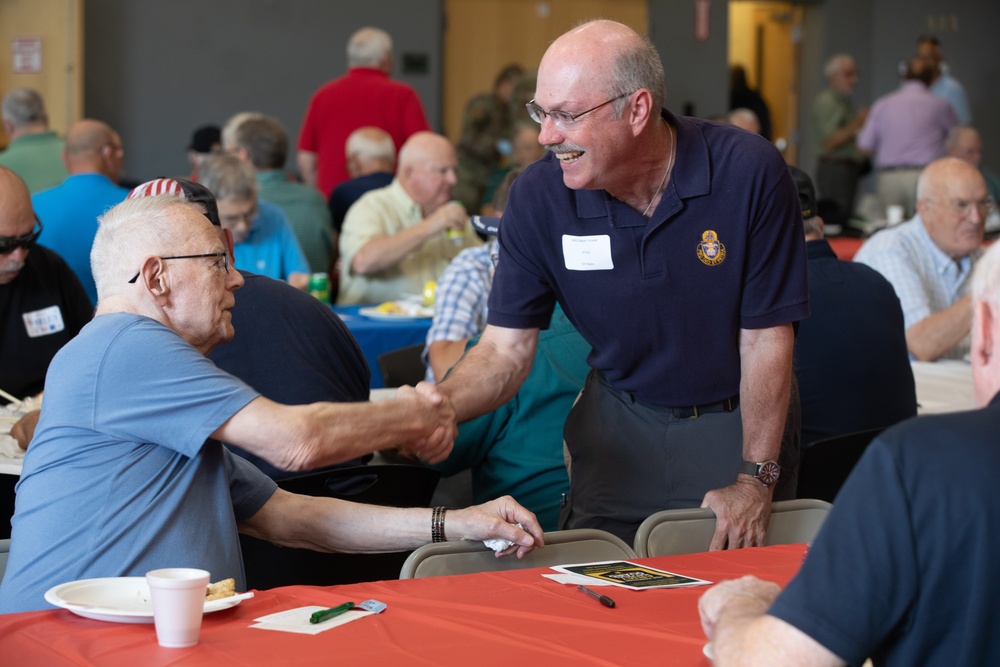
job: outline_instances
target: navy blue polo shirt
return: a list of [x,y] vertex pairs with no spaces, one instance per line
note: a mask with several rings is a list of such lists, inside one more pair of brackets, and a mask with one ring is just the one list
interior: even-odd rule
[[652,405],[677,407],[715,402],[740,393],[739,329],[767,328],[802,319],[808,314],[804,237],[797,192],[782,156],[768,141],[738,128],[693,118],[675,116],[664,110],[664,116],[677,130],[676,167],[651,220],[601,190],[571,190],[564,185],[558,160],[551,154],[526,169],[513,185],[499,232],[500,258],[489,301],[488,324],[510,328],[545,328],[557,299],[576,328],[594,348],[587,361],[614,387]]

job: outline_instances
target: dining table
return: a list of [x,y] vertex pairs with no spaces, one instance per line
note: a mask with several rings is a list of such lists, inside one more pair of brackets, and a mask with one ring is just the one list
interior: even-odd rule
[[375,304],[363,304],[361,305],[335,305],[331,308],[344,322],[351,333],[357,341],[371,371],[371,388],[382,388],[384,385],[377,361],[378,355],[412,345],[425,343],[427,334],[433,319],[429,317],[404,316],[378,313],[374,312]]
[[[706,643],[696,605],[706,586],[636,590],[603,585],[596,590],[616,601],[613,609],[578,591],[577,585],[558,583],[541,575],[554,572],[546,567],[474,574],[371,582],[326,587],[292,586],[260,591],[233,607],[205,615],[198,645],[177,650],[158,646],[153,626],[87,619],[62,608],[0,615],[0,661],[6,664],[23,664],[119,667],[183,665],[462,665],[503,666],[532,664],[585,666],[638,665],[710,666],[703,649]],[[749,574],[784,585],[797,573],[808,547],[800,544],[638,559],[632,561],[680,575],[716,582]],[[302,607],[329,607],[372,599],[385,603],[385,612],[364,616],[313,635],[250,627],[261,617]]]

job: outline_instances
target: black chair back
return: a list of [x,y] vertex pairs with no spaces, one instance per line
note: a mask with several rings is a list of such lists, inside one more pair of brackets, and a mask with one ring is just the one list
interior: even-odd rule
[[832,502],[846,479],[872,440],[884,429],[878,428],[843,435],[816,441],[802,448],[798,475],[797,498],[812,498]]
[[413,386],[424,379],[427,370],[420,356],[424,348],[424,344],[416,344],[378,355],[377,361],[383,380],[383,385],[387,388],[399,387],[405,385]]
[[[266,541],[240,534],[240,538],[248,589],[263,589],[292,585],[316,585],[323,586],[398,578],[399,570],[411,551],[371,554],[333,554],[276,546]],[[279,487],[290,492],[319,497],[332,497],[355,502],[397,507],[428,507],[440,476],[438,471],[414,465],[371,465],[350,467],[308,474],[279,481]]]

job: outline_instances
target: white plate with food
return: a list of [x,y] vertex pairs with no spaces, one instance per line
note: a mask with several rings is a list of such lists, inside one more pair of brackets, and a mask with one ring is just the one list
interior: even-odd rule
[[[49,604],[64,608],[80,616],[96,620],[136,624],[153,622],[153,612],[149,586],[144,577],[113,577],[80,580],[57,585],[46,592],[44,598]],[[205,601],[204,613],[211,613],[234,607],[253,593],[245,593]]]
[[433,307],[425,306],[418,302],[403,300],[386,302],[373,307],[365,307],[358,310],[360,314],[368,318],[393,320],[404,319],[425,319],[433,317],[434,311]]

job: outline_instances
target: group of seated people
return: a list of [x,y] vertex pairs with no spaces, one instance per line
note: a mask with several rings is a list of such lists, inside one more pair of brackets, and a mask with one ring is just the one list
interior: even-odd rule
[[[394,299],[437,279],[440,291],[426,351],[428,380],[377,403],[367,401],[370,373],[346,327],[328,306],[301,291],[311,266],[283,202],[304,200],[280,173],[288,144],[278,123],[255,113],[232,119],[220,134],[224,153],[200,161],[196,179],[160,178],[128,191],[115,185],[123,154],[118,134],[98,121],[79,121],[66,136],[66,153],[87,158],[79,173],[68,158],[64,195],[31,191],[16,173],[0,166],[0,299],[11,344],[0,350],[0,377],[25,396],[46,389],[18,486],[10,560],[0,588],[0,613],[42,608],[45,589],[68,579],[142,573],[196,555],[200,567],[244,585],[238,531],[285,546],[351,552],[411,549],[432,539],[510,540],[497,554],[524,556],[553,528],[602,527],[628,540],[649,508],[708,505],[718,516],[712,549],[761,545],[773,498],[793,496],[797,447],[830,435],[894,424],[917,412],[910,359],[971,358],[978,405],[989,405],[999,387],[999,251],[983,254],[983,221],[991,204],[980,171],[953,157],[934,161],[920,174],[916,217],[869,240],[854,263],[838,261],[825,241],[811,181],[762,138],[709,121],[673,115],[663,107],[662,64],[649,41],[613,21],[594,21],[565,34],[545,52],[530,110],[548,155],[509,176],[513,196],[494,202],[499,218],[472,218],[452,198],[459,156],[446,138],[423,129],[402,141],[394,177],[347,207],[339,233],[340,301],[348,303]],[[751,580],[713,587],[702,600],[703,621],[720,665],[771,648],[759,664],[844,664],[873,655],[925,657],[935,609],[955,567],[981,556],[1000,517],[990,506],[956,529],[955,515],[969,492],[985,492],[995,462],[993,406],[977,412],[907,423],[878,438],[837,501],[800,574],[785,593]],[[399,446],[446,472],[472,467],[476,506],[450,511],[377,507],[285,493],[274,479],[367,458],[375,451]],[[96,209],[87,259],[94,297],[44,241],[51,229],[42,204],[76,208],[77,195]],[[977,570],[960,589],[970,626],[998,616],[989,599],[996,574]],[[651,80],[612,95],[622,71],[579,57],[593,51],[596,62],[645,61]],[[996,652],[985,639],[962,640],[950,622],[938,649],[970,657]],[[377,131],[367,130],[346,142],[364,179],[360,146],[387,147]],[[47,358],[30,369],[12,362],[45,347]],[[591,104],[561,109],[567,85]],[[306,218],[331,213],[321,193]],[[599,130],[587,124],[586,114],[605,115]],[[796,231],[778,235],[775,220]]]

